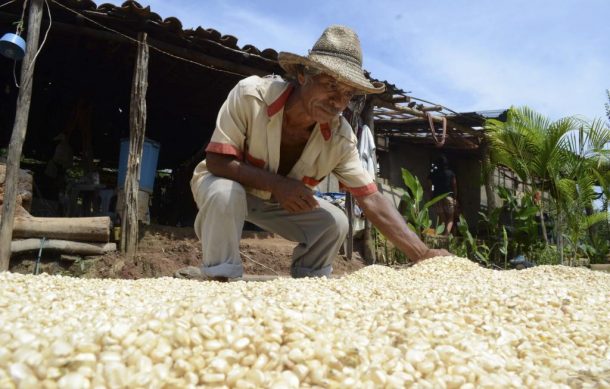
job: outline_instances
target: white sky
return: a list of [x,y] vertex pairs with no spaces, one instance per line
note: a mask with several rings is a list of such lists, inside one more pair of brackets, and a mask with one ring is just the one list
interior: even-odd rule
[[[143,6],[148,5],[163,18],[174,16],[181,20],[184,28],[202,27],[216,29],[222,34],[237,36],[239,47],[251,43],[261,50],[266,48],[305,54],[329,24],[343,24],[354,28],[359,34],[363,48],[365,68],[376,78],[388,81],[417,97],[441,104],[457,111],[498,109],[526,105],[553,119],[573,115],[581,115],[590,118],[604,117],[605,90],[610,88],[610,0],[430,0],[426,1],[358,0],[347,1],[315,0],[304,1],[224,0],[140,0]],[[109,0],[119,6],[123,1]]]

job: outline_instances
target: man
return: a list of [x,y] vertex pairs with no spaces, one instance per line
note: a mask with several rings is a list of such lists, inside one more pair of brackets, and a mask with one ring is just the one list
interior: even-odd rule
[[436,212],[444,226],[444,235],[448,235],[452,233],[454,222],[456,215],[456,208],[458,204],[457,199],[458,192],[457,187],[457,182],[455,174],[449,167],[448,160],[445,155],[442,155],[434,162],[435,168],[430,174],[428,178],[428,186],[432,193],[432,198],[448,193],[447,196],[435,204]]
[[313,188],[330,173],[335,174],[346,189],[350,191],[373,224],[413,261],[448,254],[445,250],[431,250],[409,230],[401,216],[378,191],[372,177],[363,170],[356,147],[357,141],[350,126],[341,115],[354,95],[383,92],[384,86],[380,83],[371,84],[363,74],[360,44],[356,33],[344,26],[328,27],[306,57],[284,52],[279,55],[279,63],[294,80],[287,82],[277,77],[250,77],[239,82],[220,109],[212,139],[206,149],[207,158],[196,167],[190,184],[199,210],[195,223],[195,230],[203,245],[202,275],[209,279],[224,280],[241,277],[243,272],[239,249],[239,241],[245,220],[298,243],[294,251],[291,271],[292,277],[327,276],[332,272],[332,262],[345,238],[348,228],[347,218],[341,210],[324,200],[315,198]]

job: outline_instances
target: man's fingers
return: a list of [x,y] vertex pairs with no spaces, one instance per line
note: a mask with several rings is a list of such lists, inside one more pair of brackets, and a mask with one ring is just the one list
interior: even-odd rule
[[307,201],[305,197],[305,196],[295,199],[294,204],[297,211],[298,212],[305,212],[311,210],[312,208]]
[[302,196],[301,199],[307,204],[308,210],[311,210],[318,207],[319,205],[318,201],[317,201],[313,195],[305,195],[307,196]]

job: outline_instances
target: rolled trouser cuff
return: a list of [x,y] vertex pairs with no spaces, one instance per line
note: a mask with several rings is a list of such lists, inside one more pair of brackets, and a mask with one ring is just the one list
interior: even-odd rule
[[243,276],[243,266],[234,264],[226,263],[221,263],[221,264],[210,266],[209,267],[203,266],[201,269],[202,273],[206,275],[206,276],[215,277],[240,278]]
[[303,267],[293,266],[291,269],[291,276],[295,278],[312,277],[329,277],[333,269],[331,265],[318,269],[314,269]]

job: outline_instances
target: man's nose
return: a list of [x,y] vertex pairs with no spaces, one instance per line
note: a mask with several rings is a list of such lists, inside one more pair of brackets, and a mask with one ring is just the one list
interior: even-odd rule
[[341,110],[348,106],[349,100],[345,94],[339,91],[336,91],[332,96],[330,100],[334,107]]

